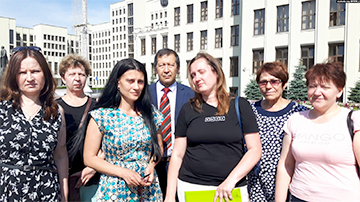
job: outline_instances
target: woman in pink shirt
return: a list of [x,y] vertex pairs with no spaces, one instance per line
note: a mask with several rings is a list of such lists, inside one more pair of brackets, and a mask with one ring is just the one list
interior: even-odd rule
[[282,151],[277,169],[275,201],[285,201],[288,188],[292,196],[292,201],[324,201],[328,202],[333,201],[360,201],[360,181],[357,173],[356,164],[360,162],[360,135],[358,135],[360,128],[360,112],[354,112],[352,118],[354,125],[354,140],[352,140],[347,124],[348,109],[338,106],[336,102],[342,95],[345,84],[346,78],[342,65],[338,63],[327,63],[323,64],[317,64],[306,73],[306,83],[308,90],[308,98],[314,109],[306,111],[294,113],[289,119],[284,127],[285,134]]

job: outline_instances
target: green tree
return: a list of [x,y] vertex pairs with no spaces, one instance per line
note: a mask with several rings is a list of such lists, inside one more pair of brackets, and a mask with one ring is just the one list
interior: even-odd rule
[[258,100],[262,99],[262,95],[258,85],[255,79],[251,79],[250,81],[251,82],[247,84],[244,92],[246,96],[246,99],[251,100]]
[[350,88],[350,92],[349,92],[350,94],[348,98],[349,100],[354,102],[356,103],[360,103],[360,81],[357,81],[354,88]]
[[292,100],[296,101],[297,100],[305,101],[308,99],[307,95],[307,91],[306,82],[304,76],[306,67],[301,64],[298,67],[297,65],[293,75],[294,79],[291,81],[290,82],[289,87],[286,93],[286,98]]

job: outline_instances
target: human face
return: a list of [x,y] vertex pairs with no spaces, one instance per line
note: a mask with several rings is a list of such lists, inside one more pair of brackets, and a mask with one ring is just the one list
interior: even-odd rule
[[206,59],[202,58],[196,60],[191,64],[190,68],[190,72],[191,78],[197,92],[201,93],[204,96],[208,96],[212,94],[216,93],[217,80],[218,76],[216,72],[212,70],[212,67],[207,63]]
[[336,87],[336,85],[331,81],[327,82],[311,81],[308,86],[308,98],[314,109],[319,110],[326,110],[328,109],[335,104],[336,106],[336,100],[341,97],[343,89],[341,88]]
[[144,75],[141,71],[135,70],[128,70],[122,75],[118,81],[118,86],[117,86],[120,91],[122,100],[126,101],[132,105],[140,97],[145,84],[144,81]]
[[31,57],[27,57],[21,62],[19,71],[16,77],[16,81],[19,89],[21,93],[22,94],[33,97],[34,96],[39,96],[41,91],[43,88],[45,84],[45,79],[44,74],[39,64],[35,59]]
[[64,75],[65,76],[61,78],[63,82],[66,86],[68,90],[72,92],[76,92],[81,91],[82,93],[84,86],[85,88],[86,79],[87,77],[85,72],[85,68],[81,65],[81,66],[72,67],[68,68]]
[[179,71],[179,67],[177,67],[176,60],[176,58],[174,54],[171,54],[167,55],[163,55],[159,57],[158,57],[156,69],[157,75],[158,73],[160,83],[166,87],[168,87],[172,85],[175,81],[176,77],[176,75]]
[[[286,85],[287,84],[283,85],[280,79],[272,75],[267,72],[262,72],[264,73],[261,73],[259,81],[259,87],[262,94],[265,99],[270,101],[279,99],[281,97],[286,86]],[[264,81],[265,85],[260,84]],[[273,82],[273,84],[270,83]]]

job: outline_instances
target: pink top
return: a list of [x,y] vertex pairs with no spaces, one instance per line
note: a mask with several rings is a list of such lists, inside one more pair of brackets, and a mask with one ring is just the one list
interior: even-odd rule
[[[284,126],[284,130],[287,134],[292,135],[291,151],[295,159],[295,169],[290,186],[290,192],[295,196],[306,201],[327,201],[325,202],[336,201],[360,201],[360,181],[356,169],[356,162],[353,150],[351,137],[348,131],[347,122],[348,109],[343,108],[338,114],[329,121],[325,123],[315,123],[309,119],[309,111],[298,112],[293,114],[289,119]],[[360,131],[360,110],[353,113],[352,117],[354,121],[354,131]]]

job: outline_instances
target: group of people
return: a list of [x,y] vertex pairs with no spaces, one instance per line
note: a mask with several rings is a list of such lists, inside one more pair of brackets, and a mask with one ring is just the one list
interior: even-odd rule
[[[198,53],[186,67],[190,88],[175,81],[180,69],[180,60],[176,52],[167,48],[159,50],[155,56],[154,67],[159,79],[150,86],[144,65],[134,59],[123,59],[116,64],[111,73],[100,97],[96,101],[84,93],[86,80],[90,73],[89,63],[82,57],[70,54],[61,61],[59,70],[62,81],[67,87],[66,94],[60,98],[54,99],[56,84],[40,47],[14,47],[2,80],[0,91],[0,201],[150,201],[185,202],[189,193],[208,190],[214,190],[213,200],[228,201],[233,199],[232,191],[238,187],[242,201],[360,201],[360,183],[357,167],[360,161],[360,113],[355,112],[349,115],[349,109],[339,107],[336,102],[342,95],[346,80],[346,76],[340,64],[336,63],[315,64],[305,75],[311,109],[283,98],[283,93],[287,86],[289,77],[286,65],[280,62],[266,63],[258,69],[255,77],[264,99],[250,103],[242,97],[236,106],[236,96],[227,92],[225,76],[219,61],[207,53]],[[250,172],[259,161],[260,173]],[[239,109],[240,123],[236,110]]]

